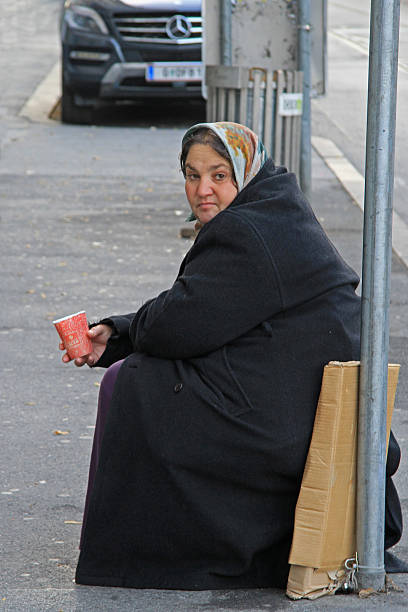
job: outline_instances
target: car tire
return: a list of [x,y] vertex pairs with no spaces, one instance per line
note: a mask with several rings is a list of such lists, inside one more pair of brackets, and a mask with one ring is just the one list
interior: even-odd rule
[[63,123],[78,124],[88,124],[92,123],[94,111],[93,106],[80,106],[76,104],[74,94],[63,81],[62,84],[61,111],[61,119]]

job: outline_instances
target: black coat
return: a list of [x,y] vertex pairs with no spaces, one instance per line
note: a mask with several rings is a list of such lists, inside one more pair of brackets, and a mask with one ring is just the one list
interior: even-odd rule
[[147,588],[198,589],[285,586],[296,502],[311,435],[324,364],[332,360],[346,361],[359,358],[360,301],[355,292],[359,277],[343,260],[328,239],[298,187],[294,176],[270,161],[230,205],[203,227],[183,262],[174,286],[146,304],[135,314],[111,318],[119,334],[114,336],[98,365],[107,365],[127,355],[117,380],[104,437],[101,456],[75,581],[86,584]]

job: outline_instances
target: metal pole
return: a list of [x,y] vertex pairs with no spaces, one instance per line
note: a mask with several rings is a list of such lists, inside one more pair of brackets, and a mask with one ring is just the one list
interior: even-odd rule
[[231,0],[220,0],[220,50],[221,64],[229,66],[232,65],[232,37],[231,14]]
[[399,19],[399,0],[371,0],[370,48],[367,120],[363,262],[361,353],[358,447],[357,487],[357,547],[359,564],[358,579],[360,588],[380,589],[384,584],[384,526],[385,504],[386,418],[388,369],[390,272],[392,251],[392,216],[397,70]]
[[303,74],[303,109],[301,123],[301,141],[300,164],[300,185],[304,194],[310,199],[312,183],[311,172],[311,27],[310,23],[311,19],[311,5],[310,0],[299,0],[299,21],[298,25],[299,33],[299,67]]

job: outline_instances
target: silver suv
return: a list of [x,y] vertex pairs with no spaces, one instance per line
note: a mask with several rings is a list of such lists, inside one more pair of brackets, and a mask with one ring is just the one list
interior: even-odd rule
[[62,49],[62,121],[70,123],[87,123],[92,121],[93,110],[105,101],[148,99],[163,97],[201,98],[202,65],[201,60],[202,32],[201,0],[152,0],[145,2],[138,0],[65,0],[61,13],[60,26]]

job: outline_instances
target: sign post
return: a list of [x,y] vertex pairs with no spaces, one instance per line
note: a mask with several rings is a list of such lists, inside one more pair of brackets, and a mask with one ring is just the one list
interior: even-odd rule
[[392,214],[394,163],[396,99],[398,60],[399,17],[400,5],[399,0],[371,0],[371,11],[366,153],[362,292],[362,316],[357,481],[357,531],[358,577],[359,587],[379,590],[384,584],[384,534],[387,388],[388,367],[390,274],[392,251]]
[[300,185],[305,196],[310,200],[311,196],[312,173],[311,168],[311,0],[299,0],[299,68],[303,73],[303,109],[301,127],[300,173]]

